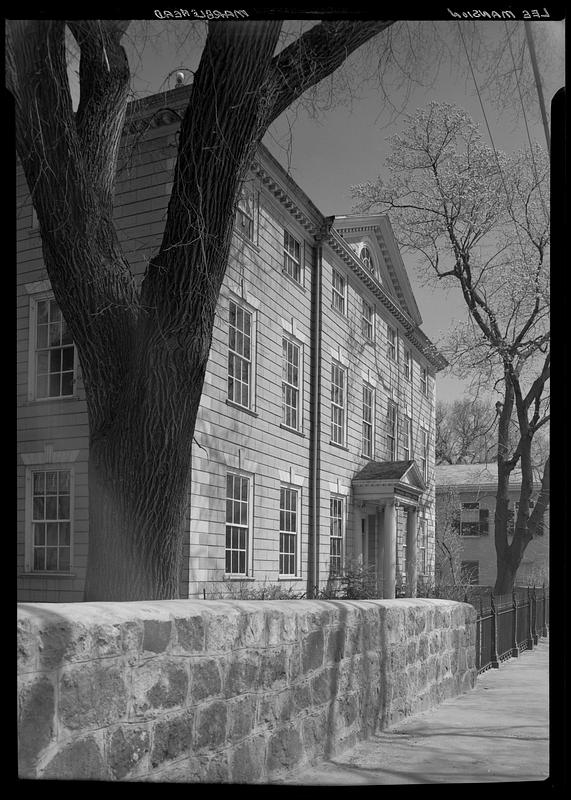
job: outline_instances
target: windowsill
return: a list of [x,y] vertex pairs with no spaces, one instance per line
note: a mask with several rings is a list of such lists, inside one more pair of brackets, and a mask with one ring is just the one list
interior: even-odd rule
[[280,423],[280,428],[281,428],[302,438],[305,438],[305,434],[301,431],[290,427],[282,423]]
[[231,407],[242,411],[247,414],[256,418],[259,416],[258,413],[252,410],[234,402],[226,398],[226,404]]
[[374,461],[375,459],[376,458],[372,455],[370,456],[363,453],[361,453],[361,458],[363,458],[369,461]]
[[78,394],[74,394],[74,395],[58,397],[40,398],[27,398],[22,405],[29,406],[40,404],[57,403],[62,402],[79,401],[83,399]]
[[343,445],[336,443],[331,440],[330,439],[329,444],[334,447],[347,452],[349,451],[349,447],[345,445]]
[[284,277],[285,277],[299,289],[306,294],[306,290],[304,284],[292,277],[283,267],[281,271]]
[[373,348],[375,347],[375,343],[374,339],[370,339],[369,337],[363,336],[365,345]]
[[348,322],[348,317],[346,312],[343,312],[339,310],[339,309],[332,305],[331,308],[334,312],[346,321]]
[[253,577],[249,576],[231,574],[225,573],[224,580],[235,582],[239,581],[244,582],[254,582],[255,580]]
[[293,581],[300,582],[304,580],[304,577],[300,576],[295,576],[279,575],[277,579],[277,580],[282,582],[285,581]]
[[42,571],[44,572],[36,571],[27,571],[18,574],[17,578],[76,578],[76,574],[68,572]]

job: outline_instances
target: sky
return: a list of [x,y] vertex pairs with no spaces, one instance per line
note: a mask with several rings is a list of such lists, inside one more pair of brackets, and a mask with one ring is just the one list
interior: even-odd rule
[[[264,139],[265,144],[324,215],[351,213],[353,203],[348,187],[383,175],[383,161],[388,152],[387,138],[399,130],[403,119],[391,119],[377,84],[359,84],[359,58],[356,54],[356,93],[350,105],[336,105],[316,119],[302,109],[295,114],[290,111],[278,119]],[[138,97],[175,87],[175,72],[182,67],[188,82],[198,64],[200,49],[196,28],[186,38],[179,21],[155,21],[146,25],[144,41],[131,29],[127,49],[133,75],[133,88]],[[481,127],[486,143],[490,144],[486,124],[487,120],[495,147],[507,152],[528,144],[527,134],[522,117],[517,122],[509,111],[501,113],[483,96],[484,116],[473,79],[461,74],[461,70],[443,64],[431,88],[414,86],[407,100],[405,112],[413,112],[433,100],[453,103],[465,109]],[[415,259],[407,254],[404,259],[423,321],[422,329],[435,344],[456,321],[466,317],[465,307],[459,294],[453,291],[446,293],[423,285]],[[541,68],[541,80],[548,108],[553,94],[564,84],[564,22],[534,22],[532,29]],[[525,111],[531,138],[545,147],[545,133],[541,121],[537,93],[531,93],[526,100]],[[445,372],[437,375],[437,397],[446,401],[458,399],[468,393],[466,384]],[[484,76],[476,72],[477,87],[482,91]],[[502,31],[499,25],[489,33],[492,39]]]

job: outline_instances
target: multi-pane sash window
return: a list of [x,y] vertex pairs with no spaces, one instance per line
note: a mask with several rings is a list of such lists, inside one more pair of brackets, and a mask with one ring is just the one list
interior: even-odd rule
[[418,523],[417,544],[418,562],[418,569],[421,574],[427,574],[427,551],[428,537],[426,521],[425,519],[420,519]]
[[412,378],[412,355],[411,350],[405,349],[404,354],[404,375],[406,380],[410,381]]
[[420,372],[420,381],[421,391],[423,395],[428,396],[428,375],[427,368],[421,365]]
[[[513,535],[515,531],[515,525],[519,508],[519,501],[514,501],[514,505],[513,509],[508,509],[508,524],[507,531],[508,535]],[[536,530],[537,535],[543,535],[544,531],[543,521],[542,519]],[[528,500],[530,514],[535,506],[535,500]]]
[[387,326],[387,337],[388,357],[392,360],[397,361],[397,334],[395,329],[390,326]]
[[464,502],[461,506],[459,521],[459,534],[463,536],[473,536],[488,535],[489,531],[489,509],[485,508],[480,508],[480,502]]
[[367,340],[371,341],[373,340],[374,324],[374,311],[373,306],[368,303],[365,299],[362,299],[362,308],[361,329],[363,334]]
[[332,278],[332,307],[342,314],[345,314],[346,294],[346,282],[344,277],[340,273],[333,269]]
[[71,539],[71,474],[69,470],[34,470],[31,477],[32,483],[32,527],[33,571],[52,571],[56,572],[69,571],[70,567]]
[[225,573],[247,575],[247,560],[249,525],[249,479],[239,474],[227,473],[226,505],[226,531],[225,554]]
[[228,399],[249,409],[251,400],[252,366],[252,314],[232,300],[229,304],[228,364]]
[[282,421],[284,425],[297,430],[299,428],[300,384],[300,347],[284,336],[282,339],[283,359],[282,368]]
[[387,441],[388,457],[389,461],[395,461],[397,457],[396,449],[397,435],[397,417],[398,413],[397,409],[397,405],[389,401],[388,405],[387,420]]
[[297,282],[301,284],[301,247],[299,242],[286,230],[284,230],[284,241],[283,245],[284,257],[284,271]]
[[345,414],[346,370],[337,363],[333,361],[331,372],[331,438],[334,443],[344,445],[345,441]]
[[251,241],[254,240],[255,201],[254,191],[244,188],[241,193],[239,198],[235,224],[238,231]]
[[332,496],[330,498],[330,575],[335,576],[340,575],[342,570],[342,552],[343,534],[344,502],[342,497]]
[[405,460],[410,460],[411,456],[412,425],[412,419],[405,415],[403,421],[403,455]]
[[365,383],[363,385],[362,412],[362,454],[372,459],[373,451],[373,430],[374,408],[374,390],[369,384]]
[[296,575],[298,531],[298,491],[290,488],[280,487],[280,538],[279,561],[279,575]]
[[421,450],[420,455],[421,469],[424,480],[427,484],[428,480],[428,431],[425,429],[421,429]]
[[71,334],[56,302],[52,299],[41,299],[36,302],[35,383],[35,397],[39,399],[72,396],[74,391],[74,372],[75,352]]

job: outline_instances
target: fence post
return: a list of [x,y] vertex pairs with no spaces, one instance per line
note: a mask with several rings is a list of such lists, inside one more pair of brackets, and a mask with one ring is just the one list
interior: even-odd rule
[[528,605],[528,614],[527,637],[527,648],[531,650],[533,649],[533,644],[532,621],[532,603],[530,587],[528,585],[527,589]]
[[497,614],[493,594],[491,594],[491,610],[492,614],[491,623],[491,666],[498,669],[500,665],[497,652]]
[[513,609],[512,636],[512,648],[511,653],[512,657],[519,657],[519,650],[517,638],[517,595],[515,589],[512,589]]
[[543,602],[542,625],[542,636],[546,638],[548,634],[546,622],[546,598],[545,583],[543,583]]
[[538,644],[538,639],[539,639],[537,627],[537,603],[536,588],[534,583],[532,592],[533,612],[533,628],[532,626],[534,646]]
[[478,670],[482,667],[482,636],[483,626],[482,622],[483,614],[483,602],[481,594],[479,600],[480,612],[477,618],[477,643],[478,647],[477,658],[477,663],[476,665]]

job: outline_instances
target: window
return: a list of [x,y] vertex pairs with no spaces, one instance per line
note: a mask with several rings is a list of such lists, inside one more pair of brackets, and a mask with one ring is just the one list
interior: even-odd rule
[[427,368],[421,365],[420,370],[420,381],[421,391],[423,395],[428,396],[428,375]]
[[428,431],[421,427],[421,451],[420,455],[421,469],[424,481],[428,483],[429,443]]
[[332,281],[332,307],[342,314],[345,314],[346,300],[346,282],[344,277],[335,270],[333,270]]
[[252,391],[252,338],[253,334],[252,327],[252,314],[237,303],[231,300],[229,304],[228,364],[228,399],[233,402],[246,408],[250,408]]
[[362,299],[362,307],[361,330],[365,338],[369,341],[373,341],[374,335],[374,308],[364,299]]
[[426,520],[424,519],[419,519],[418,523],[417,542],[417,555],[418,559],[417,563],[419,572],[423,575],[427,574],[428,570],[427,552],[428,546],[428,536]]
[[465,502],[461,504],[459,524],[459,534],[462,536],[473,536],[488,535],[489,531],[489,510],[486,508],[480,508],[480,502]]
[[406,380],[411,381],[412,379],[412,355],[411,350],[405,349],[404,354],[404,376]]
[[340,445],[345,445],[345,404],[346,370],[339,364],[333,361],[331,372],[331,441]]
[[368,383],[363,383],[362,406],[362,454],[372,459],[373,453],[373,435],[374,413],[374,390]]
[[42,469],[31,471],[32,507],[31,521],[32,529],[32,571],[69,572],[71,565],[71,470]]
[[33,382],[31,386],[31,396],[35,399],[70,397],[74,395],[75,368],[75,349],[69,329],[55,300],[46,296],[33,300],[31,340],[34,346],[31,360],[34,369]]
[[[508,525],[507,529],[508,535],[513,535],[515,532],[515,526],[520,503],[518,501],[514,501],[513,505],[513,509],[508,509]],[[539,535],[543,535],[543,522],[538,527],[537,532]],[[535,505],[535,501],[531,500],[529,502],[529,506],[530,514],[533,509]]]
[[249,486],[249,478],[235,473],[227,473],[226,503],[226,531],[225,554],[225,570],[227,574],[247,575],[250,509]]
[[286,230],[284,230],[284,241],[283,245],[284,259],[284,272],[297,282],[301,284],[301,244]]
[[390,401],[389,400],[387,415],[387,439],[388,461],[397,461],[397,427],[398,409],[396,404]]
[[300,347],[284,336],[282,339],[283,359],[282,366],[282,423],[288,427],[297,430],[299,429],[300,419]]
[[367,247],[363,247],[360,254],[360,258],[363,263],[368,270],[374,275],[375,270],[373,258],[370,249]]
[[337,576],[341,574],[343,558],[342,559],[344,523],[344,501],[342,497],[336,496],[330,496],[330,576]]
[[397,334],[395,329],[390,326],[387,326],[387,332],[388,356],[392,361],[397,361]]
[[403,421],[403,455],[405,460],[410,460],[411,456],[412,427],[412,419],[405,415]]
[[280,538],[279,561],[279,575],[297,575],[298,511],[298,491],[290,488],[280,487]]
[[471,584],[479,584],[479,561],[461,561],[461,576],[463,580]]
[[254,191],[244,186],[241,191],[236,214],[235,226],[238,231],[250,241],[254,241],[255,202],[255,198]]

